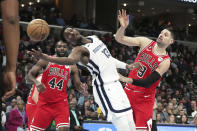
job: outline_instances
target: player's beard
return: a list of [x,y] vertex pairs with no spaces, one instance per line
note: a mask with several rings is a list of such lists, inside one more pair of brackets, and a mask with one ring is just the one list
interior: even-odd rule
[[79,39],[78,39],[74,42],[72,42],[74,46],[79,46],[83,45],[82,39],[83,39],[80,35]]
[[66,51],[63,55],[63,53],[56,52],[58,53],[56,53],[57,57],[68,57],[68,53]]

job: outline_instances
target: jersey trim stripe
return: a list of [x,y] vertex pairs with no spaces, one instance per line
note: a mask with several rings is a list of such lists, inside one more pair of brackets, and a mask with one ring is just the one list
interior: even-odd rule
[[103,105],[103,107],[105,111],[106,119],[108,115],[108,112],[107,108],[103,99],[100,91],[99,92],[99,87],[96,80],[94,82],[95,87],[96,85],[96,90],[102,105]]
[[89,70],[93,71],[91,72],[96,75],[97,77],[98,75],[99,74],[95,71],[94,71],[92,67],[88,65],[86,65],[89,69]]
[[111,103],[108,97],[106,92],[105,91],[104,87],[104,83],[100,74],[100,71],[98,66],[91,60],[89,60],[89,63],[92,64],[93,67],[97,69],[98,73],[99,71],[98,77],[100,84],[101,90],[106,101],[109,107],[109,108],[112,112],[119,113],[125,112],[131,109],[131,107],[125,108],[126,109],[117,110],[113,108]]

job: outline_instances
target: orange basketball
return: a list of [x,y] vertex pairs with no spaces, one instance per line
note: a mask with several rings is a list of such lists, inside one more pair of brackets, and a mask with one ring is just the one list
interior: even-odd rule
[[48,23],[44,20],[40,19],[35,19],[33,20],[28,24],[27,29],[27,34],[30,38],[31,40],[36,41],[41,41],[45,40],[48,36],[49,35],[49,31],[50,31]]

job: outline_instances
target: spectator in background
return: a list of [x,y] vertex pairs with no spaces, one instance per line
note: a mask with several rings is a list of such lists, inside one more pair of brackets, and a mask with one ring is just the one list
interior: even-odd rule
[[100,108],[100,107],[97,108],[98,120],[99,120],[103,121],[107,119],[106,118]]
[[10,111],[17,108],[17,102],[15,98],[13,98],[10,104],[10,105],[7,106],[6,110],[6,114],[10,113]]
[[2,131],[6,131],[5,125],[6,121],[6,115],[5,111],[6,105],[5,103],[2,103],[2,108],[1,115],[1,119]]
[[69,105],[70,103],[70,131],[87,131],[83,129],[82,124],[83,118],[80,113],[77,109],[76,107],[77,103],[77,102],[76,98],[73,98],[71,99]]
[[17,109],[15,109],[10,112],[8,120],[6,124],[7,131],[16,131],[20,129],[20,131],[23,131],[24,128],[24,131],[27,127],[27,117],[24,107],[25,109],[24,102],[25,101],[21,100],[17,102]]
[[182,115],[181,118],[181,124],[188,124],[188,120],[187,115]]
[[97,114],[91,107],[92,103],[90,99],[86,99],[84,103],[85,117],[87,120],[96,119],[97,119]]
[[66,24],[62,16],[62,13],[58,13],[58,17],[56,19],[57,25],[61,26],[65,26]]
[[169,121],[166,123],[172,124],[176,124],[175,116],[172,114],[171,116],[170,114]]
[[168,121],[168,116],[167,112],[164,111],[164,107],[163,107],[162,103],[158,103],[157,107],[158,105],[157,110],[157,114],[160,114],[160,118],[162,122],[164,122]]
[[157,113],[156,116],[156,121],[157,125],[159,123],[165,123],[161,120],[161,116],[160,113]]
[[193,121],[193,123],[196,127],[197,125],[197,113],[196,111],[193,115],[192,113]]

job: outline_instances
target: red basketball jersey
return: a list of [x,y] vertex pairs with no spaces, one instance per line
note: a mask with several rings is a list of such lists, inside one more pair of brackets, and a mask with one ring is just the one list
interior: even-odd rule
[[[150,74],[156,70],[160,63],[167,59],[170,59],[169,55],[156,55],[153,50],[153,49],[157,42],[153,41],[147,46],[138,54],[136,60],[135,58],[135,62],[140,62],[142,64],[143,68],[139,70],[140,69],[135,69],[130,71],[129,76],[129,78],[138,79],[144,79],[150,75]],[[158,85],[160,81],[160,79],[148,88],[139,87],[128,83],[127,82],[126,87],[131,89],[147,93],[148,94],[155,94],[155,89]]]
[[39,101],[50,102],[56,102],[61,101],[67,99],[67,94],[66,90],[68,81],[69,80],[70,72],[71,69],[70,66],[54,64],[55,63],[49,63],[47,68],[44,70],[41,82],[45,85],[46,88],[44,92],[42,94],[40,91],[39,96]]
[[[37,104],[33,101],[32,97],[34,93],[36,86],[34,85],[32,85],[32,87],[29,93],[28,99],[27,100],[27,104]],[[42,76],[42,74],[40,74],[36,79],[41,82]]]

